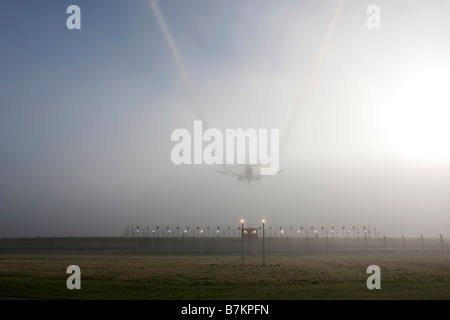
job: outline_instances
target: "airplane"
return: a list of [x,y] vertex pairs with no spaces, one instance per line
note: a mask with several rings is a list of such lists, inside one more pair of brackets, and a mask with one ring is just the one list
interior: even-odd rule
[[[261,179],[261,174],[255,172],[254,167],[261,166],[260,164],[256,164],[252,165],[240,165],[245,167],[245,169],[241,174],[237,174],[220,170],[215,170],[220,173],[221,173],[238,177],[239,182],[240,181],[248,181],[246,182],[250,183],[253,181],[260,181]],[[277,173],[281,172],[283,170],[279,170]]]

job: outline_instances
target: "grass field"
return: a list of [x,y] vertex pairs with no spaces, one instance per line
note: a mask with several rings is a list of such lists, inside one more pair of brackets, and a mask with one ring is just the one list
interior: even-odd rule
[[[266,260],[266,267],[261,267],[261,257],[246,257],[245,265],[241,266],[241,259],[237,256],[155,256],[132,254],[113,255],[103,254],[0,254],[0,296],[58,299],[163,299],[169,300],[206,299],[254,299],[258,300],[275,299],[450,299],[450,254],[444,253],[411,254],[407,253],[372,253],[355,255],[333,254],[311,255],[291,257],[271,257]],[[81,290],[68,290],[65,282],[69,276],[65,271],[69,265],[78,265],[81,269]],[[367,266],[377,264],[381,269],[381,290],[369,290],[366,286],[366,280],[370,275],[366,273]]]

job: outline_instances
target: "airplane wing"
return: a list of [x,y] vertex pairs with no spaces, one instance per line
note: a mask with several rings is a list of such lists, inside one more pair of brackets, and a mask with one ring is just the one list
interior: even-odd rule
[[232,176],[238,177],[239,182],[240,181],[245,180],[245,176],[244,178],[241,174],[236,174],[220,170],[216,170],[217,172],[225,174]]
[[[264,175],[259,175],[261,174],[257,175],[253,177],[253,181],[260,181],[263,176]],[[279,173],[284,171],[284,169],[282,169],[278,171],[275,175]]]
[[[284,171],[286,169],[280,169],[273,175],[275,175]],[[268,167],[268,165],[259,165],[262,167]]]
[[233,176],[241,177],[241,176],[240,174],[236,174],[228,172],[227,172],[220,170],[216,170],[217,172]]

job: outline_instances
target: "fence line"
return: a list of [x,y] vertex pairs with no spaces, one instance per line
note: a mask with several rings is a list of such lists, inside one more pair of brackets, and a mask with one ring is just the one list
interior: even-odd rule
[[[32,253],[58,252],[62,253],[80,252],[108,252],[113,253],[130,252],[152,254],[182,254],[186,255],[241,254],[241,237],[235,237],[100,237],[60,237],[10,238],[2,237],[0,247],[0,252],[5,253],[25,252]],[[268,237],[264,238],[266,255],[274,254],[296,254],[336,252],[373,252],[377,251],[386,252],[414,252],[449,251],[444,239],[440,234],[440,238],[407,238],[403,237],[399,238],[367,238],[356,238],[346,237],[342,238],[324,237]],[[251,255],[262,254],[262,243],[263,239],[260,237],[252,239],[244,239],[244,253]]]

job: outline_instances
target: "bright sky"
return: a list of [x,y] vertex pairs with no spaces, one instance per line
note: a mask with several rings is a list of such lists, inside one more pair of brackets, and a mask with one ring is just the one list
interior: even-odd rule
[[[165,36],[148,0],[45,1],[1,0],[0,5],[0,236],[121,235],[130,224],[145,226],[238,226],[242,217],[249,224],[258,225],[263,217],[273,227],[375,226],[381,235],[450,236],[450,151],[448,147],[450,114],[450,1],[384,1],[346,0],[324,48],[324,44],[340,0],[305,1],[283,0],[158,0],[158,6],[181,58],[191,90],[187,88]],[[173,165],[169,156],[175,143],[170,141],[171,133],[179,127],[193,131],[193,122],[200,119],[190,96],[197,100],[197,107],[208,126],[220,129],[233,128],[279,129],[283,140],[292,122],[288,143],[281,155],[281,173],[250,184],[216,172],[213,166]],[[73,3],[81,8],[81,30],[68,30],[66,8]],[[381,10],[381,30],[369,30],[366,26],[368,5],[378,5]],[[310,89],[305,99],[300,100],[308,84]],[[309,81],[317,65],[314,81]]]

